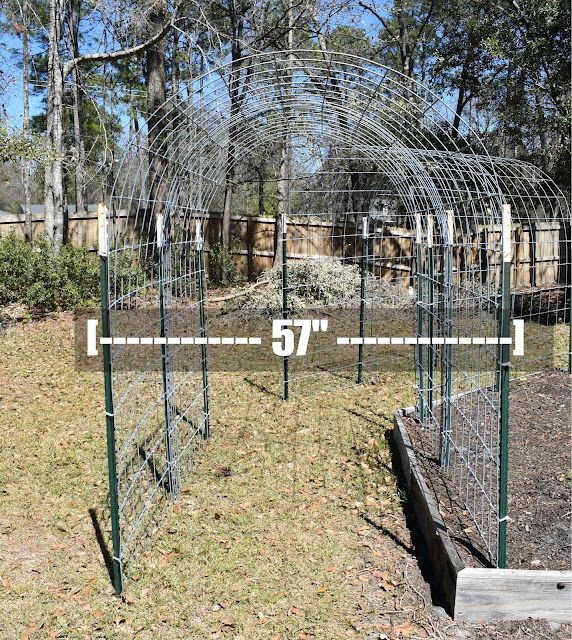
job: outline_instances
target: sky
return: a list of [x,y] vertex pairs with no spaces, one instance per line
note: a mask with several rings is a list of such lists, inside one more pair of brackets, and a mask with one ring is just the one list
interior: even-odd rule
[[[21,43],[20,39],[11,34],[3,33],[0,45],[0,69],[2,81],[2,85],[7,85],[0,95],[3,114],[6,114],[11,125],[15,127],[21,127],[23,114],[23,98],[22,73],[20,65],[21,51]],[[30,95],[30,114],[35,115],[43,111],[42,100],[41,96]]]

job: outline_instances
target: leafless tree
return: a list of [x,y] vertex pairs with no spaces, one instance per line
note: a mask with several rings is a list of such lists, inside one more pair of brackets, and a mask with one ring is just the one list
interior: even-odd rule
[[63,133],[63,108],[64,80],[81,65],[117,61],[144,53],[162,41],[172,27],[176,9],[169,15],[163,13],[164,21],[155,20],[152,25],[157,28],[150,37],[140,44],[109,52],[94,53],[75,56],[64,62],[61,50],[64,34],[64,15],[65,7],[64,0],[50,0],[48,40],[47,121],[46,130],[50,153],[46,161],[44,198],[45,210],[46,238],[53,246],[54,253],[59,253],[64,241],[67,216],[63,179],[64,138]]

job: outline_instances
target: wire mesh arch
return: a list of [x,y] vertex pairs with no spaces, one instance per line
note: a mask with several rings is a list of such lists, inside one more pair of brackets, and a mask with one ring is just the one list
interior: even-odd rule
[[[417,293],[410,315],[416,339],[481,334],[500,337],[503,323],[503,237],[503,206],[512,205],[514,252],[532,242],[532,233],[546,233],[547,246],[554,236],[540,226],[558,221],[559,244],[558,267],[529,286],[557,292],[556,316],[570,306],[569,213],[566,202],[550,179],[526,163],[491,157],[478,137],[464,121],[456,132],[450,125],[451,108],[437,96],[394,70],[351,55],[302,51],[257,54],[188,79],[189,93],[171,97],[146,129],[147,147],[137,137],[130,140],[109,202],[103,278],[110,335],[157,336],[163,341],[156,346],[109,345],[109,387],[112,465],[111,490],[116,492],[115,555],[119,576],[126,574],[140,551],[151,540],[167,509],[189,477],[195,455],[209,435],[209,387],[206,345],[188,347],[175,340],[181,336],[206,337],[206,255],[203,238],[208,237],[211,212],[223,201],[233,172],[276,143],[288,149],[287,193],[283,197],[283,270],[288,268],[288,247],[323,246],[323,237],[310,238],[304,227],[314,220],[328,221],[329,255],[317,256],[337,263],[353,283],[352,327],[360,336],[384,329],[374,312],[383,281]],[[500,468],[501,396],[498,382],[500,350],[485,344],[455,351],[445,343],[413,349],[420,422],[434,432],[436,453],[450,467],[452,480],[465,489],[464,501],[478,527],[493,563],[498,561]],[[312,376],[349,367],[337,364],[331,347],[321,348],[321,359],[313,363]],[[373,362],[372,351],[363,344],[352,352],[351,370],[358,369],[358,380]],[[475,421],[453,396],[481,399],[488,409]],[[523,296],[513,295],[504,316],[527,316]],[[292,286],[283,286],[284,316],[294,317]],[[400,222],[392,226],[378,209],[380,201]],[[513,283],[523,279],[518,260],[512,262]],[[346,186],[354,173],[367,185]],[[528,318],[543,316],[529,301]],[[475,440],[471,448],[464,445],[466,436]],[[389,245],[399,246],[388,258]],[[307,367],[298,378],[308,377]]]

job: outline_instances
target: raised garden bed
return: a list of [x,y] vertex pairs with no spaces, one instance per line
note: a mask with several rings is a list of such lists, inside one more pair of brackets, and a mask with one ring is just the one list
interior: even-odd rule
[[543,618],[560,622],[572,622],[572,575],[570,561],[570,375],[557,371],[531,376],[527,380],[511,383],[509,494],[508,569],[494,569],[488,564],[486,550],[472,523],[464,511],[459,497],[436,462],[424,453],[423,432],[414,418],[414,407],[396,413],[394,434],[399,451],[406,482],[421,531],[429,550],[435,574],[442,586],[451,612],[458,619],[510,619]]

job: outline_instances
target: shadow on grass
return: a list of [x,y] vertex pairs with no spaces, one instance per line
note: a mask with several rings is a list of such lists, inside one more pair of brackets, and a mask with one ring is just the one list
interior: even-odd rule
[[[361,514],[361,518],[371,526],[384,535],[388,537],[398,546],[411,555],[416,556],[416,552],[414,548],[408,544],[395,533],[386,527],[378,520],[367,514]],[[381,429],[380,420],[371,418],[361,412],[347,407],[346,412],[375,427],[377,434],[380,438],[382,433]],[[364,488],[369,480],[363,473],[360,468],[362,485]],[[393,473],[393,468],[381,462],[380,466],[390,473]],[[386,430],[384,433],[385,438],[388,439],[388,433]],[[354,444],[356,448],[358,445],[357,440]],[[372,413],[377,416],[375,413],[370,411]]]
[[[333,377],[341,379],[347,382],[354,383],[357,377],[357,373],[352,372],[351,374],[345,370],[348,367],[337,370],[334,368],[330,368],[318,364],[316,367],[317,370],[322,372],[329,373]],[[357,365],[355,368],[357,372]]]
[[263,385],[254,381],[249,378],[245,377],[244,380],[246,383],[255,388],[263,393],[281,400],[282,396]]
[[95,509],[91,508],[88,511],[92,524],[97,542],[99,546],[110,580],[111,585],[113,586],[113,562],[112,555],[109,548]]
[[362,514],[361,517],[362,519],[373,527],[378,531],[384,535],[389,537],[396,545],[400,547],[404,550],[409,554],[415,557],[417,556],[416,550],[405,542],[396,534],[387,528],[379,522],[375,520],[366,514]]
[[[379,420],[372,419],[363,413],[358,411],[354,409],[345,409],[348,413],[371,425],[376,427],[379,432],[381,426]],[[389,466],[381,462],[382,467],[391,473],[393,473],[393,469]],[[375,416],[379,415],[367,409],[367,410]],[[384,421],[386,416],[380,416]]]
[[165,473],[160,471],[155,464],[153,456],[150,456],[146,450],[141,445],[137,445],[137,451],[140,458],[147,466],[154,480],[156,485],[164,489],[167,494],[171,494],[171,488],[168,475]]

